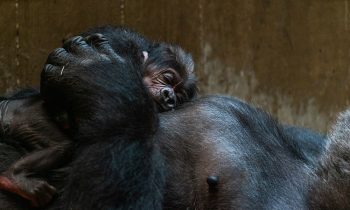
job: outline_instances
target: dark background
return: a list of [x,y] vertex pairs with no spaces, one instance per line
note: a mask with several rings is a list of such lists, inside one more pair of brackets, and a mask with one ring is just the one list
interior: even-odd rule
[[63,38],[79,33],[93,26],[109,24],[131,26],[152,39],[177,43],[193,54],[202,95],[207,94],[219,93],[237,96],[264,108],[282,121],[312,128],[325,132],[338,112],[343,110],[349,105],[350,91],[349,87],[350,71],[350,0],[190,0],[18,0],[0,0],[0,94],[7,93],[19,87],[38,86],[40,72],[49,52],[60,46]]

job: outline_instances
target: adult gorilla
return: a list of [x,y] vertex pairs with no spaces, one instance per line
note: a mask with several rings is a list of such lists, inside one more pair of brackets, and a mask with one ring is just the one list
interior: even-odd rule
[[[42,74],[42,94],[47,102],[47,109],[52,110],[58,110],[55,108],[63,108],[70,113],[75,122],[71,138],[76,142],[75,152],[72,163],[63,172],[68,175],[64,181],[57,171],[51,176],[47,177],[58,189],[62,185],[64,190],[48,209],[158,209],[162,209],[162,196],[164,181],[162,159],[158,149],[152,138],[158,122],[153,102],[143,84],[141,74],[142,59],[138,48],[130,46],[128,54],[121,56],[115,53],[104,38],[98,35],[92,36],[88,40],[91,46],[81,39],[73,39],[68,52],[63,48],[55,50],[49,57],[48,62]],[[26,152],[12,144],[17,143],[11,137],[5,135],[0,148],[1,166],[2,171],[8,167],[10,162],[17,159]],[[27,204],[20,202],[5,192],[1,192],[0,209],[29,209]],[[63,74],[60,65],[69,63]],[[61,178],[60,182],[55,183],[57,176]]]
[[[306,156],[302,144],[266,113],[239,100],[220,96],[205,97],[189,103],[177,111],[159,114],[159,127],[151,101],[147,96],[139,75],[137,53],[129,58],[117,56],[102,36],[97,35],[93,49],[80,37],[71,46],[73,54],[60,50],[54,51],[43,75],[43,95],[49,106],[62,107],[67,109],[76,124],[74,139],[78,141],[74,159],[68,171],[68,178],[63,184],[65,189],[49,208],[72,209],[160,209],[162,201],[161,193],[165,195],[163,209],[307,209],[307,192],[314,178],[313,165]],[[3,169],[21,155],[18,148],[1,144],[2,158],[8,162],[1,162]],[[13,201],[11,197],[2,191],[0,205],[6,209],[29,209]],[[164,192],[162,187],[163,173],[166,177],[166,187]],[[156,152],[159,146],[162,156]]]

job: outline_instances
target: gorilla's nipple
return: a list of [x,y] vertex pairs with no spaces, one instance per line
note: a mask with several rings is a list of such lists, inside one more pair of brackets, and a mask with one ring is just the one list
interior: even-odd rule
[[217,176],[208,176],[207,181],[207,183],[209,187],[209,192],[213,192],[217,191],[218,187],[217,189],[219,182],[219,177]]

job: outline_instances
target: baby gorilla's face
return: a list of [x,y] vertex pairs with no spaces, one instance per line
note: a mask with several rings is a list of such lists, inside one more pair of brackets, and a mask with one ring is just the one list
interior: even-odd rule
[[147,74],[143,79],[145,84],[148,88],[151,95],[153,99],[156,103],[158,107],[159,111],[167,111],[175,108],[177,104],[176,89],[180,82],[181,82],[180,77],[176,71],[170,68],[163,70],[154,70],[148,69],[146,70]]
[[155,47],[148,53],[143,52],[144,62],[144,75],[143,80],[148,89],[160,112],[171,110],[195,97],[197,91],[196,80],[193,69],[194,69],[194,64],[191,55],[187,53],[181,48],[177,46],[164,43],[153,46]]

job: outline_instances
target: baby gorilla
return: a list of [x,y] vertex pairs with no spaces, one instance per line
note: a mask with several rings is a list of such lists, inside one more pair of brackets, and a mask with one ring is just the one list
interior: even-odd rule
[[[2,135],[10,135],[17,141],[27,146],[29,153],[14,164],[0,176],[0,189],[14,193],[30,201],[34,207],[46,206],[51,200],[57,190],[39,176],[65,164],[71,159],[73,148],[72,141],[61,130],[68,131],[73,123],[64,112],[60,113],[50,110],[45,110],[44,104],[39,95],[34,93],[33,96],[15,97],[0,101],[1,107],[2,108],[0,126],[6,130]],[[102,33],[107,40],[118,54],[126,54],[131,45],[136,46],[143,58],[144,65],[143,76],[145,85],[147,86],[152,97],[157,105],[159,111],[165,111],[170,110],[195,97],[197,90],[195,77],[193,71],[194,66],[192,57],[178,46],[162,43],[152,43],[137,33],[129,29],[123,28],[106,27],[94,29],[82,35],[85,39],[79,36],[69,40],[64,43],[64,47],[68,52],[70,47],[86,41],[88,44],[92,45],[97,36],[93,33]],[[62,47],[50,55],[48,61],[58,59],[61,55]],[[64,67],[60,72],[64,75]],[[47,113],[55,113],[53,117]]]
[[156,103],[159,111],[168,111],[192,99],[196,96],[197,89],[196,84],[196,79],[194,75],[194,64],[191,56],[184,51],[184,50],[177,46],[164,43],[154,45],[149,53],[149,57],[145,56],[144,83],[147,86],[152,97]]
[[87,32],[82,34],[83,37],[98,33],[103,34],[117,53],[121,55],[126,54],[131,45],[137,45],[138,48],[142,50],[144,59],[144,82],[157,106],[159,112],[171,110],[179,106],[185,102],[192,100],[197,94],[196,78],[194,72],[194,63],[191,55],[178,46],[165,43],[155,43],[142,36],[136,32],[128,28],[120,27],[105,26],[91,29]]

